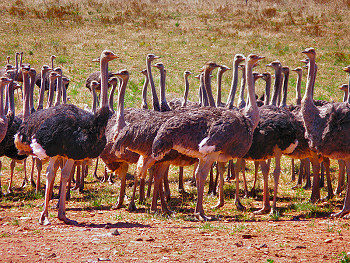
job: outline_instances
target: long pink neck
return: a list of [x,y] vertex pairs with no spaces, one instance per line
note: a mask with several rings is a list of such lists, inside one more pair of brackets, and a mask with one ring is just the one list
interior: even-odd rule
[[101,59],[100,65],[101,83],[101,108],[104,107],[109,107],[108,100],[108,61],[104,59]]
[[158,111],[160,111],[160,106],[154,82],[151,70],[151,61],[147,59],[146,60],[147,65],[147,70],[149,81],[151,88],[152,98],[153,110]]
[[47,72],[46,70],[42,70],[41,73],[41,83],[39,95],[39,101],[37,110],[38,109],[43,109],[44,96],[45,92],[46,80]]
[[117,119],[117,123],[118,131],[119,131],[126,126],[125,120],[124,117],[124,100],[126,87],[128,82],[128,78],[122,80],[122,83],[119,88],[118,95],[118,100]]
[[255,83],[253,75],[253,64],[249,63],[247,63],[246,68],[246,77],[248,89],[248,94],[249,102],[244,110],[245,111],[247,116],[251,119],[253,126],[254,130],[257,125],[258,125],[259,119],[259,112],[258,107],[256,103],[255,90]]
[[189,86],[188,75],[184,75],[185,84],[185,88],[183,100],[182,105],[184,108],[187,104],[187,101],[189,89]]
[[23,119],[26,120],[30,114],[30,106],[29,102],[30,84],[29,76],[28,72],[24,72],[24,70],[22,70],[23,74],[23,79],[24,95],[23,112]]
[[204,72],[204,76],[205,90],[206,90],[209,101],[209,106],[214,107],[216,107],[214,99],[212,92],[211,85],[211,76],[210,78],[211,71],[208,67]]

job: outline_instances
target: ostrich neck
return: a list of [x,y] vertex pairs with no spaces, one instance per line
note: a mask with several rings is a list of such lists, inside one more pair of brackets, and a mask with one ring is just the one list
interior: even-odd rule
[[57,78],[56,83],[56,93],[55,104],[53,105],[57,106],[61,104],[61,100],[62,84],[62,74],[60,74],[61,76]]
[[92,104],[92,109],[93,113],[95,113],[97,108],[97,96],[95,88],[92,87],[92,95],[93,99]]
[[[113,106],[114,102],[113,104],[114,99],[114,95],[117,85],[118,84],[114,84],[113,83],[112,88],[110,92],[109,99],[109,107],[112,112],[114,112],[114,104]],[[95,93],[96,95],[96,92]]]
[[346,90],[344,91],[343,102],[348,102],[348,90]]
[[347,102],[350,103],[350,91],[349,93],[350,85],[350,73],[349,76],[349,81],[347,93]]
[[153,110],[158,111],[160,111],[160,107],[158,97],[157,95],[155,86],[154,81],[152,76],[151,67],[151,61],[147,60],[147,69],[149,81],[151,87],[152,99],[153,106]]
[[1,118],[4,118],[5,117],[4,110],[3,95],[3,93],[5,86],[2,82],[0,85],[0,114]]
[[219,69],[217,76],[217,93],[216,104],[217,106],[221,105],[221,86],[223,71]]
[[248,88],[248,92],[249,104],[248,103],[245,109],[246,115],[249,119],[251,119],[253,126],[253,130],[258,125],[259,119],[259,112],[258,107],[256,103],[255,91],[255,87],[253,73],[253,65],[251,65],[247,63],[246,70],[246,75]]
[[125,92],[128,81],[128,79],[124,79],[121,84],[119,88],[118,95],[118,100],[117,119],[117,130],[119,131],[126,126],[125,120],[124,117],[124,102]]
[[270,96],[271,82],[271,78],[269,78],[266,80],[265,91],[264,105],[268,105],[270,100]]
[[284,77],[283,90],[283,97],[282,102],[280,106],[285,107],[287,104],[287,98],[288,86],[289,74],[290,73],[286,72]]
[[209,106],[208,96],[204,85],[205,85],[204,82],[204,74],[201,74],[200,79],[200,91],[202,100],[201,103],[202,106]]
[[17,76],[19,69],[18,59],[18,55],[16,53],[15,60],[16,68],[15,75]]
[[184,77],[185,83],[185,88],[183,100],[182,106],[186,106],[187,102],[188,95],[189,89],[189,85],[188,76],[186,76]]
[[47,105],[46,108],[47,108],[51,107],[53,103],[54,93],[54,87],[55,79],[51,79],[50,77],[49,84],[49,92],[47,101]]
[[14,116],[15,114],[15,109],[14,92],[14,86],[13,82],[9,84],[8,87],[7,93],[8,93],[7,95],[9,99],[9,108],[11,112],[12,112]]
[[160,71],[160,93],[161,107],[161,111],[170,111],[170,108],[166,100],[165,89],[166,81],[165,83],[166,75],[165,71],[166,70],[162,69]]
[[34,111],[34,92],[35,78],[36,76],[34,75],[30,77],[30,99],[29,104],[31,112],[33,109]]
[[238,105],[244,105],[245,103],[244,95],[245,91],[246,80],[245,71],[244,69],[242,72],[242,76],[240,90],[240,97],[239,95]]
[[211,84],[211,79],[210,75],[211,71],[210,69],[206,69],[204,72],[204,87],[207,93],[207,94],[209,101],[209,106],[214,107],[215,107],[215,103],[214,98],[212,93]]
[[23,81],[24,95],[23,112],[23,118],[24,120],[27,119],[30,114],[30,107],[29,109],[30,103],[29,105],[30,82],[29,78],[28,73],[23,73]]
[[142,103],[141,107],[144,109],[148,109],[147,98],[147,87],[149,83],[148,75],[147,77],[146,75],[145,80],[142,91]]
[[43,109],[43,105],[45,90],[46,82],[46,78],[47,72],[42,70],[41,73],[41,83],[39,95],[39,104],[37,109]]
[[101,81],[101,108],[104,107],[109,107],[108,100],[108,61],[104,59],[101,59],[100,67]]
[[10,85],[14,85],[11,83],[9,83],[5,88],[5,100],[4,113],[8,114],[6,113],[8,113],[9,105],[9,93]]
[[301,105],[301,85],[302,73],[298,74],[298,76],[296,90],[296,103],[297,105]]
[[66,84],[63,84],[63,81],[61,85],[62,89],[62,100],[63,104],[66,104],[67,102],[67,97],[66,88]]
[[280,87],[281,79],[281,69],[280,67],[275,70],[275,79],[273,92],[272,97],[271,103],[270,104],[275,106],[277,105],[277,101]]
[[233,73],[233,77],[231,85],[231,89],[229,95],[226,105],[227,108],[232,108],[234,103],[234,100],[237,88],[238,80],[238,69],[239,63],[238,61],[234,61]]
[[312,76],[312,99],[314,96],[314,90],[315,82],[317,74],[318,67],[316,63],[315,62],[314,69],[314,74]]

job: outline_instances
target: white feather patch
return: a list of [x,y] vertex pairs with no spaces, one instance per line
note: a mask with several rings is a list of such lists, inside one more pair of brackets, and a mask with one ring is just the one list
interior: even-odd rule
[[209,138],[210,137],[207,137],[205,138],[200,142],[199,147],[199,152],[206,155],[207,154],[211,153],[215,151],[215,146],[209,146],[205,145]]
[[297,146],[298,144],[298,140],[295,140],[294,143],[291,144],[282,152],[288,154],[293,152]]
[[37,143],[36,139],[32,139],[32,141],[30,145],[31,149],[32,147],[33,153],[34,154],[40,159],[43,160],[48,158],[50,157],[46,155],[46,152],[39,143]]

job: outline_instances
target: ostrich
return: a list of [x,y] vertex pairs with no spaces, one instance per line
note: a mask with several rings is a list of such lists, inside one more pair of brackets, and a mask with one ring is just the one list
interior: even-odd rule
[[[313,78],[315,70],[315,64],[316,52],[314,48],[308,48],[301,52],[309,57],[309,63],[306,93],[303,98],[301,106],[301,110],[306,132],[306,136],[309,140],[309,146],[323,156],[333,159],[345,161],[347,172],[350,173],[350,157],[349,153],[350,147],[350,141],[347,139],[349,131],[350,108],[348,103],[330,103],[320,107],[316,107],[312,98],[313,86]],[[343,209],[338,213],[332,215],[342,217],[343,216],[350,212],[350,180],[348,180],[346,197],[345,197]],[[316,163],[316,174],[314,174],[314,186],[318,184],[319,186],[319,163]]]
[[1,77],[0,80],[0,142],[5,138],[9,123],[9,121],[4,111],[4,92],[5,86],[11,82],[11,81],[9,78],[5,77]]
[[[214,161],[223,162],[236,158],[242,158],[248,150],[252,142],[253,132],[258,123],[259,117],[259,111],[256,103],[252,71],[253,65],[259,60],[265,58],[254,54],[250,54],[247,60],[246,70],[250,103],[248,107],[241,111],[233,111],[228,109],[218,108],[200,108],[193,111],[189,111],[178,114],[165,122],[159,130],[153,144],[152,151],[155,158],[160,159],[168,152],[173,149],[181,153],[194,158],[199,158],[199,163],[196,172],[196,177],[198,193],[198,198],[195,213],[200,219],[209,220],[210,218],[205,215],[203,207],[204,182]],[[217,64],[208,62],[204,68],[204,73],[205,87],[210,98],[211,97],[210,84],[210,74],[212,70],[219,66]]]
[[159,62],[152,66],[158,68],[160,72],[160,111],[163,112],[169,111],[171,110],[166,100],[165,91],[165,85],[166,81],[165,80],[166,76],[166,72],[163,63]]
[[[12,159],[10,166],[11,170],[10,181],[12,181],[14,169],[14,161],[21,161],[27,157],[26,155],[19,155],[17,150],[14,144],[13,138],[22,120],[15,115],[14,92],[13,80],[15,76],[15,71],[8,71],[7,73],[11,82],[8,85],[8,89],[7,94],[9,98],[9,111],[7,115],[10,120],[10,124],[8,127],[5,137],[0,144],[0,156],[5,156]],[[0,78],[0,83],[4,84],[5,79]],[[0,196],[1,194],[1,180],[0,182]],[[11,187],[8,188],[8,194],[11,190]],[[0,163],[0,171],[1,169],[1,161]]]
[[[316,107],[312,98],[313,84],[312,77],[313,79],[315,68],[315,62],[316,52],[314,48],[308,48],[301,52],[309,57],[309,63],[306,94],[303,96],[301,111],[306,131],[306,136],[309,140],[309,146],[323,156],[333,159],[345,161],[348,174],[350,173],[350,141],[348,137],[350,127],[349,123],[350,115],[349,103],[330,103],[320,107]],[[348,179],[347,188],[343,209],[339,212],[332,215],[342,217],[350,212],[350,180]],[[319,175],[317,172],[314,176],[314,185],[319,183]],[[319,165],[315,168],[319,170]]]
[[183,98],[175,98],[170,101],[169,102],[170,108],[173,110],[183,107],[190,106],[190,107],[197,106],[198,108],[199,104],[195,102],[188,101],[189,85],[188,77],[193,74],[193,73],[187,70],[183,72],[185,87]]
[[[40,75],[41,77],[41,83],[40,87],[46,87],[47,75],[52,68],[51,68],[47,65],[43,65],[45,66],[42,66]],[[43,109],[43,104],[45,92],[45,90],[44,88],[40,88],[39,97],[39,101],[38,105],[37,110],[39,110]]]
[[[68,224],[74,224],[76,222],[67,218],[65,214],[66,188],[68,178],[69,178],[75,161],[85,160],[95,158],[100,155],[106,143],[105,130],[108,121],[109,111],[107,94],[108,90],[107,78],[107,74],[102,74],[101,79],[101,107],[95,114],[91,114],[73,105],[64,104],[35,112],[26,119],[24,121],[15,137],[15,141],[16,147],[22,151],[38,156],[41,159],[49,158],[49,164],[47,174],[44,208],[38,223],[44,224],[48,224],[48,205],[56,171],[55,163],[60,158],[66,160],[61,175],[62,184],[58,215],[58,218]],[[101,72],[108,72],[108,62],[118,57],[113,52],[106,50],[101,53],[100,64]]]

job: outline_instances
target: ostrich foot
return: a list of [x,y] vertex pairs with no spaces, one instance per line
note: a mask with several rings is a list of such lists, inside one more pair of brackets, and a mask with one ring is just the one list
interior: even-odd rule
[[196,182],[192,177],[189,181],[189,185],[195,187],[196,186]]
[[249,197],[249,193],[248,190],[245,190],[244,193],[244,198],[248,198]]
[[5,193],[7,194],[11,194],[12,192],[12,188],[8,188],[7,192]]
[[112,206],[112,209],[121,209],[123,207],[123,203],[122,202],[118,202],[118,203]]
[[31,185],[32,187],[36,187],[36,185],[34,181],[35,180],[31,180]]
[[110,185],[114,184],[114,182],[111,176],[110,178],[109,176],[108,181]]
[[311,188],[311,182],[307,182],[303,188],[303,189],[307,190]]
[[332,193],[330,194],[329,194],[324,198],[321,199],[321,201],[326,201],[330,200],[334,198],[334,194]]
[[241,211],[245,211],[246,209],[246,207],[242,205],[240,201],[238,199],[237,201],[236,199],[235,204],[237,208],[237,210]]
[[277,207],[273,208],[272,208],[269,214],[270,216],[279,215],[279,211],[278,211]]
[[297,184],[291,187],[291,189],[294,189],[292,190],[300,188],[302,186],[299,184]]
[[74,220],[68,219],[64,214],[62,215],[58,215],[58,219],[64,222],[65,224],[70,225],[78,225],[78,222]]
[[[331,214],[331,217],[343,217],[348,214],[350,213],[350,209],[343,209],[343,210],[337,213]],[[347,216],[346,218],[348,218]]]
[[269,206],[264,206],[263,208],[257,211],[256,211],[252,213],[256,215],[260,215],[267,214],[269,211],[270,213],[271,207]]
[[133,212],[137,210],[137,208],[134,202],[133,201],[131,202],[130,203],[128,207],[128,211]]
[[250,192],[250,196],[254,198],[256,197],[256,192],[255,188],[252,188]]
[[51,224],[48,219],[47,216],[48,215],[44,212],[42,212],[39,218],[39,224],[44,225],[49,225]]
[[200,221],[207,221],[205,222],[209,221],[211,221],[214,219],[211,217],[207,216],[202,212],[198,212],[194,214],[196,218]]
[[28,180],[26,179],[24,179],[22,183],[21,188],[25,188],[28,184]]
[[312,203],[316,203],[320,201],[320,196],[311,196],[310,199],[311,204]]
[[224,206],[224,202],[220,201],[218,201],[218,203],[214,206],[211,207],[211,209],[217,209]]
[[179,194],[184,196],[188,196],[190,194],[187,192],[183,189],[178,189]]

